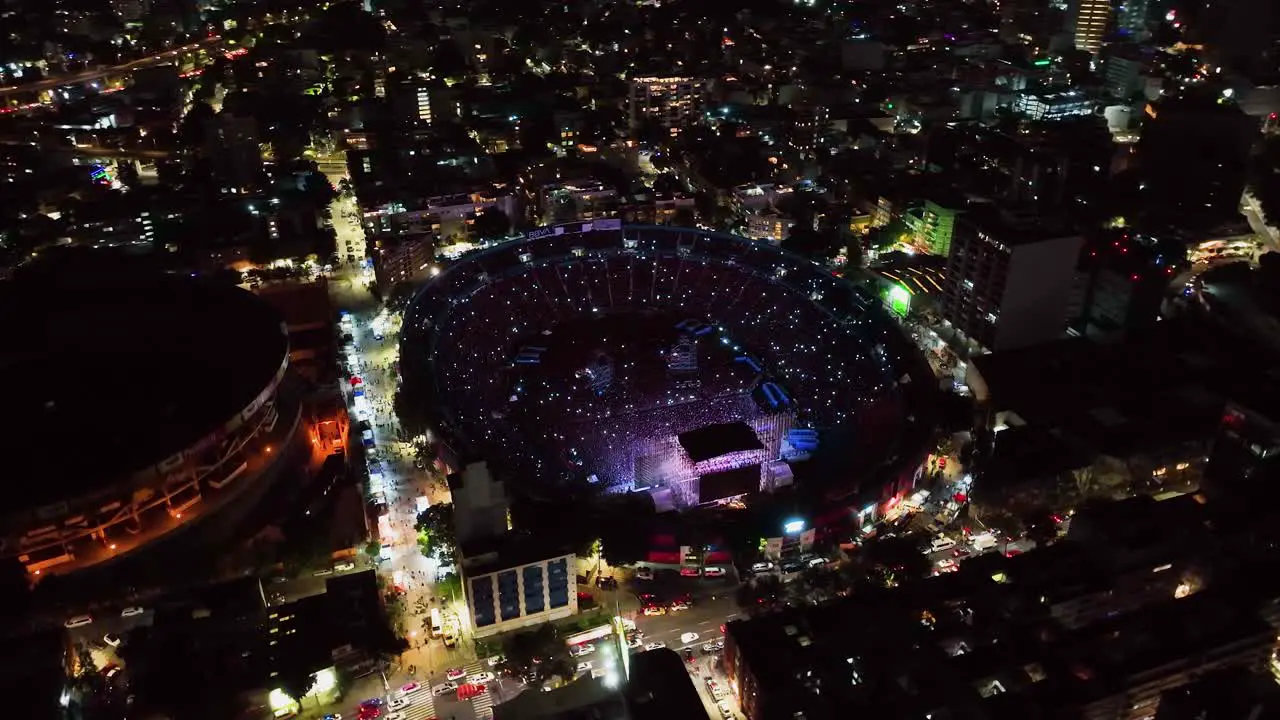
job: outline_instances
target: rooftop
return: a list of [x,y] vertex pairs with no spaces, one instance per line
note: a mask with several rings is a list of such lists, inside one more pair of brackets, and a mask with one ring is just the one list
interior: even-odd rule
[[733,422],[709,425],[679,434],[678,439],[680,445],[694,462],[700,462],[735,452],[764,449],[754,430],[745,422]]
[[0,315],[12,320],[0,367],[9,379],[8,416],[21,419],[21,427],[0,435],[0,451],[9,463],[9,477],[25,487],[10,501],[36,507],[97,488],[148,467],[191,445],[244,410],[273,379],[287,358],[288,342],[280,318],[263,301],[246,291],[177,275],[61,272],[54,278],[39,273],[17,278],[0,289]]

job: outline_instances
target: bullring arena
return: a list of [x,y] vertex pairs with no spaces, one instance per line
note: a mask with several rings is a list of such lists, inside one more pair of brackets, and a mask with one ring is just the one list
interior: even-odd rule
[[405,315],[400,366],[406,388],[433,410],[437,432],[460,458],[486,458],[519,479],[514,490],[534,493],[584,482],[608,492],[649,491],[661,508],[676,509],[721,502],[749,493],[772,490],[793,482],[786,460],[808,457],[825,437],[857,436],[859,446],[888,448],[905,421],[902,364],[886,348],[886,336],[902,337],[877,300],[803,257],[733,235],[683,228],[623,225],[615,219],[544,227],[519,240],[467,255],[421,289]]
[[9,497],[0,519],[0,557],[17,557],[32,575],[69,572],[141,555],[143,549],[192,529],[261,494],[261,486],[298,426],[298,403],[281,401],[288,371],[288,337],[278,316],[254,295],[233,287],[216,286],[180,276],[158,274],[124,278],[102,272],[103,277],[51,284],[48,279],[7,282],[0,300],[14,346],[3,354],[4,369],[11,380],[8,407],[14,428],[3,434]]

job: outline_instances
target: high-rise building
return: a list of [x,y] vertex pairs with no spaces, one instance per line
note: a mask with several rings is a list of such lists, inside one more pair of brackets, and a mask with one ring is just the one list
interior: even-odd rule
[[682,127],[696,118],[701,109],[706,82],[700,78],[682,77],[642,77],[632,79],[628,101],[630,126],[633,130],[639,127],[646,118],[651,118],[674,135],[679,133]]
[[436,234],[432,232],[416,232],[405,234],[385,234],[375,235],[371,240],[375,280],[379,288],[385,293],[398,284],[409,283],[425,278],[434,256]]
[[926,200],[920,215],[919,226],[915,228],[917,241],[928,249],[931,254],[945,257],[949,255],[953,235],[959,210],[941,205],[931,200]]
[[205,140],[205,155],[211,165],[214,176],[219,179],[225,192],[246,193],[261,180],[263,168],[256,120],[250,116],[237,114],[224,110],[215,117],[207,132]]
[[1149,212],[1162,219],[1175,220],[1198,218],[1211,223],[1235,218],[1246,181],[1251,147],[1260,130],[1259,121],[1247,115],[1238,107],[1211,99],[1185,98],[1165,101],[1152,108],[1145,120],[1138,148],[1138,158],[1141,165],[1144,198]]
[[1073,321],[1073,327],[1083,335],[1099,338],[1111,338],[1155,323],[1171,279],[1185,260],[1185,245],[1175,240],[1162,241],[1154,237],[1138,233],[1118,233],[1109,236],[1092,239],[1082,253],[1079,268],[1083,284],[1083,292],[1078,315]]
[[1138,40],[1143,40],[1150,34],[1147,27],[1147,21],[1149,6],[1149,0],[1122,0],[1117,8],[1117,30],[1119,34],[1128,38]]
[[1065,331],[1074,290],[1076,269],[1083,238],[1031,219],[1020,220],[1003,213],[988,212],[976,217],[967,216],[957,224],[949,254],[943,302],[943,317],[977,346],[991,350],[1009,349],[1042,343],[1061,337]]
[[1068,22],[1075,49],[1097,55],[1102,46],[1102,41],[1107,31],[1111,16],[1111,0],[1074,0],[1068,12]]
[[1047,46],[1050,35],[1055,28],[1050,21],[1052,14],[1048,0],[1002,0],[999,4],[1000,21],[999,36],[1005,42],[1019,42],[1036,47]]

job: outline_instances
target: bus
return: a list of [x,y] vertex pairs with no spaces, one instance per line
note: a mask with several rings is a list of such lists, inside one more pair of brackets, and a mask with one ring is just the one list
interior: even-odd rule
[[431,626],[430,631],[431,637],[439,637],[443,632],[442,611],[438,608],[432,608],[431,613]]

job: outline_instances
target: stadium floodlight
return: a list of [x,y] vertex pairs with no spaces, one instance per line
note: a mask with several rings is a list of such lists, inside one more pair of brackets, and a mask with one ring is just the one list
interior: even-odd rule
[[788,521],[784,525],[784,532],[789,535],[792,535],[800,533],[805,529],[805,521],[801,519],[793,519]]

